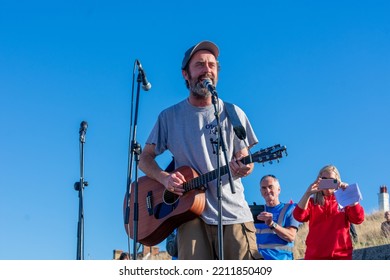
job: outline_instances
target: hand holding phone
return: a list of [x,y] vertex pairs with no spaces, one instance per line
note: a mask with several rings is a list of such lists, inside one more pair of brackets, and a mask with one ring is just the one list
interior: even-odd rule
[[319,183],[319,189],[337,189],[338,187],[338,183],[337,179],[321,179],[321,181]]

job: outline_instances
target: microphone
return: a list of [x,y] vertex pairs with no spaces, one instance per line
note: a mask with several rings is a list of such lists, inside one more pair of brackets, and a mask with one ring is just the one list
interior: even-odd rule
[[85,141],[85,137],[88,126],[88,123],[86,121],[82,121],[80,125],[79,133],[80,135],[80,142],[84,143]]
[[204,79],[202,82],[203,87],[209,90],[209,92],[213,95],[217,95],[216,89],[211,79]]
[[146,74],[142,67],[142,66],[139,60],[136,60],[141,77],[142,83],[142,87],[144,90],[145,91],[149,91],[151,88],[152,87],[150,81],[149,83],[146,77]]

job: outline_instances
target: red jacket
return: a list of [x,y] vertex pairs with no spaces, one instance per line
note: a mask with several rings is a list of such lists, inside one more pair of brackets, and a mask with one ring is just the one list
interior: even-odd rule
[[352,259],[352,254],[353,248],[349,230],[350,228],[350,223],[357,224],[361,224],[364,220],[364,208],[359,204],[352,206],[348,206],[340,210],[334,195],[329,196],[325,196],[325,204],[322,206],[313,204],[313,198],[310,198],[306,211],[298,206],[293,210],[293,215],[296,220],[302,222],[309,222],[309,231],[306,240],[306,246],[305,259]]

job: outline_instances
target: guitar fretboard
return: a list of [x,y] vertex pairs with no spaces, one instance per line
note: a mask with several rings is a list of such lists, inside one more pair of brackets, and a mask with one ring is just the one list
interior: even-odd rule
[[[286,150],[286,148],[279,145],[275,145],[275,146],[263,149],[253,154],[248,155],[240,160],[244,165],[249,164],[255,162],[261,163],[274,160],[282,157],[282,152]],[[187,192],[192,190],[202,188],[206,184],[218,178],[218,169],[208,172],[190,180],[183,184],[184,192]],[[222,176],[228,173],[228,165],[225,165],[219,168],[221,177]]]

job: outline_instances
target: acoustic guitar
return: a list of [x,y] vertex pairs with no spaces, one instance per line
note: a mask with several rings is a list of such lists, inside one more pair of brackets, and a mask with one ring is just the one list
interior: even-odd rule
[[[218,169],[199,175],[193,168],[186,166],[182,166],[175,170],[181,172],[187,181],[183,184],[184,194],[179,196],[165,189],[164,185],[146,176],[138,178],[138,221],[137,228],[138,242],[147,246],[153,246],[163,241],[176,228],[182,224],[199,216],[203,212],[205,205],[205,196],[206,184],[218,178]],[[282,157],[284,152],[287,155],[286,147],[278,144],[258,151],[245,157],[240,160],[243,164],[271,162]],[[128,235],[133,239],[134,235],[133,231],[134,215],[125,214],[128,204],[131,208],[134,204],[135,183],[131,183],[130,202],[126,194],[124,201],[124,217],[128,216],[128,221],[125,221],[125,229]],[[228,173],[228,164],[219,168],[221,176]]]

